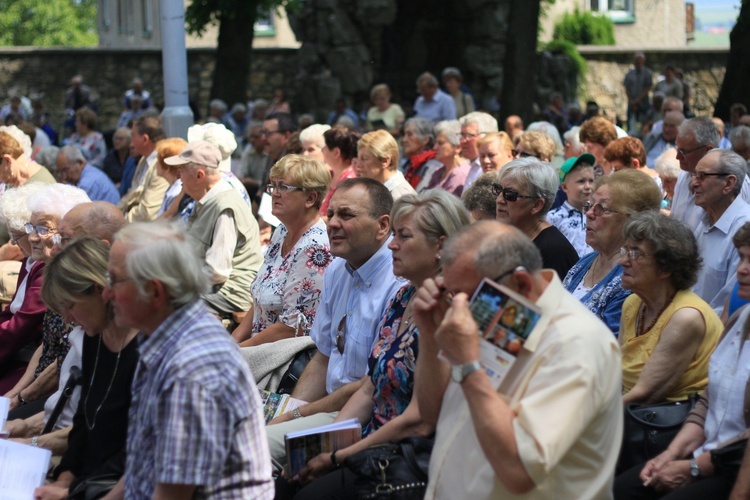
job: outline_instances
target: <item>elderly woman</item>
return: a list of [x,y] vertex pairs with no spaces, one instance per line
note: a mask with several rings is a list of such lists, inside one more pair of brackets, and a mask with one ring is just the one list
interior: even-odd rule
[[435,159],[443,165],[434,171],[425,189],[440,188],[458,197],[462,194],[471,165],[460,158],[461,123],[456,120],[439,121],[435,126],[435,132],[436,138],[434,147],[435,151]]
[[[176,199],[181,196],[182,190],[182,183],[179,177],[180,175],[179,166],[166,165],[163,159],[178,155],[188,142],[181,138],[169,138],[161,140],[156,143],[157,160],[156,169],[158,175],[166,179],[169,184],[164,196],[162,204],[157,214],[158,217],[165,213]],[[184,195],[180,201],[180,206],[177,207],[178,211],[182,211],[190,200],[190,196]]]
[[514,158],[526,158],[531,157],[536,158],[544,162],[551,162],[555,154],[555,143],[548,135],[540,131],[525,131],[518,137],[513,154]]
[[396,136],[399,129],[405,118],[405,114],[401,106],[390,102],[391,96],[390,88],[385,84],[377,84],[370,90],[370,99],[373,105],[368,111],[367,115],[367,119],[371,128],[376,129],[384,129],[390,132]]
[[491,171],[498,171],[514,158],[513,151],[513,143],[507,133],[503,132],[491,132],[482,137],[477,143],[479,154],[480,163],[483,173]]
[[602,116],[596,116],[585,121],[581,126],[579,130],[579,137],[581,142],[585,145],[587,152],[593,154],[596,160],[595,170],[596,168],[597,177],[608,174],[612,171],[604,156],[604,151],[608,144],[617,138],[617,131],[614,125],[606,118]]
[[679,160],[676,158],[677,152],[676,148],[668,148],[656,159],[654,169],[660,178],[663,191],[662,209],[666,211],[665,213],[669,215],[675,187],[678,176],[681,171]]
[[15,126],[0,126],[0,154],[6,161],[0,162],[0,181],[8,187],[17,187],[29,182],[40,182],[48,184],[54,184],[56,180],[47,169],[31,160],[31,143],[30,138]]
[[526,129],[530,132],[541,132],[548,136],[553,142],[555,146],[555,150],[553,155],[549,162],[555,169],[559,169],[564,161],[564,145],[557,127],[551,123],[546,121],[532,122]]
[[17,245],[23,255],[15,293],[9,305],[0,312],[0,393],[12,398],[17,395],[8,392],[17,384],[24,373],[41,337],[43,319],[46,308],[40,297],[44,263],[31,258],[31,245],[24,227],[31,215],[27,203],[28,199],[46,185],[39,183],[28,183],[23,186],[9,190],[0,199],[0,217],[5,223],[13,245]]
[[64,498],[73,494],[79,484],[87,478],[104,476],[114,481],[123,475],[129,408],[131,400],[130,388],[138,360],[137,330],[116,326],[106,290],[114,284],[109,283],[107,272],[109,246],[100,240],[88,236],[69,243],[64,250],[50,261],[46,270],[42,296],[49,306],[63,314],[66,320],[77,323],[85,332],[83,343],[81,397],[68,440],[67,450],[55,472],[56,481],[36,490],[35,498]]
[[707,303],[688,289],[695,283],[701,263],[696,241],[691,230],[679,222],[656,211],[635,214],[624,226],[625,245],[621,249],[620,264],[623,268],[622,286],[633,293],[623,304],[619,341],[622,347],[623,383],[623,403],[649,404],[686,399],[690,394],[702,391],[708,382],[708,360],[717,343],[723,327],[719,318]]
[[96,131],[97,119],[96,113],[88,107],[82,107],[77,110],[75,114],[75,124],[76,132],[72,133],[68,140],[67,145],[73,146],[82,151],[88,163],[102,170],[107,151],[106,144],[103,135]]
[[534,243],[541,252],[544,267],[554,269],[562,279],[569,269],[578,259],[578,255],[565,236],[554,226],[545,220],[553,203],[559,182],[557,173],[550,165],[535,158],[519,158],[506,165],[500,172],[499,183],[494,185],[497,206],[496,219],[516,227],[526,234]]
[[401,144],[404,157],[404,162],[401,168],[407,181],[419,192],[424,190],[431,177],[434,170],[441,166],[440,162],[434,159],[436,153],[433,147],[435,140],[434,124],[429,120],[414,117],[405,122],[403,135],[401,139]]
[[325,216],[331,199],[341,181],[358,176],[352,166],[353,159],[357,158],[357,143],[361,136],[359,133],[347,127],[337,125],[324,133],[325,146],[322,151],[323,153],[323,161],[331,171],[331,180],[329,190],[322,201],[320,208],[320,215]]
[[[11,398],[11,409],[44,397],[53,392],[57,384],[58,372],[58,362],[62,361],[69,348],[67,337],[71,328],[63,320],[62,316],[52,311],[47,311],[44,316],[42,330],[42,342],[27,368],[26,372],[18,383],[5,396]],[[31,247],[31,257],[34,261],[45,263],[50,260],[55,251],[58,227],[65,214],[76,205],[90,201],[85,192],[78,188],[61,184],[54,184],[37,191],[27,202],[31,217],[24,227]]]
[[351,491],[354,474],[346,469],[341,472],[330,472],[334,463],[343,463],[350,456],[370,446],[404,438],[413,435],[429,435],[435,430],[420,420],[416,398],[412,398],[418,345],[419,332],[412,320],[412,303],[418,288],[425,279],[435,277],[440,271],[440,255],[443,243],[451,235],[469,223],[468,214],[457,198],[441,190],[435,190],[416,195],[406,195],[395,202],[391,214],[392,226],[394,235],[389,247],[393,254],[393,273],[407,280],[409,284],[400,289],[391,302],[388,311],[381,322],[378,335],[369,358],[369,371],[358,391],[352,395],[337,417],[337,422],[356,417],[363,425],[363,439],[354,445],[336,451],[333,463],[331,454],[321,454],[313,458],[297,479],[305,483],[330,473],[328,477],[313,482],[298,493],[295,498],[322,498],[337,492],[341,495]]
[[125,165],[130,155],[130,144],[132,136],[131,128],[123,127],[116,130],[112,138],[113,144],[113,149],[109,152],[104,160],[103,166],[103,170],[115,184],[121,182]]
[[465,207],[469,212],[473,222],[480,220],[495,220],[496,216],[496,195],[493,186],[499,183],[499,172],[495,171],[491,171],[479,176],[474,183],[464,191],[461,198]]
[[659,188],[662,189],[661,181],[657,173],[646,165],[646,152],[642,143],[639,139],[632,137],[624,137],[613,141],[607,145],[604,151],[604,158],[609,163],[611,170],[618,171],[624,168],[631,168],[643,172],[654,180]]
[[563,155],[566,160],[572,157],[577,157],[586,152],[586,148],[579,138],[579,133],[580,127],[574,126],[563,134],[564,144]]
[[[747,322],[750,315],[750,306],[744,306],[733,320],[729,323],[708,363],[708,385],[697,404],[678,433],[664,452],[646,463],[632,468],[616,478],[614,486],[614,498],[619,499],[633,498],[656,499],[670,494],[669,498],[728,498],[736,477],[729,474],[720,474],[714,467],[711,452],[750,436],[750,427],[747,416],[750,411],[750,347],[747,332]],[[740,297],[750,300],[750,224],[745,223],[732,238],[741,258],[737,271],[737,278],[740,285]]]
[[363,135],[359,141],[357,147],[358,161],[355,166],[355,171],[359,177],[364,177],[376,180],[386,186],[393,197],[394,201],[406,194],[416,194],[415,190],[406,180],[401,172],[397,170],[399,158],[398,144],[390,133],[384,130],[376,130]]
[[326,146],[324,135],[331,128],[329,125],[321,124],[314,124],[302,130],[299,134],[299,138],[302,148],[302,155],[309,156],[324,162],[323,150]]
[[586,242],[594,251],[583,257],[575,264],[563,281],[563,285],[580,300],[609,327],[615,335],[619,332],[622,304],[631,291],[623,289],[621,279],[623,270],[620,264],[620,249],[625,242],[622,230],[624,225],[631,216],[640,212],[659,209],[661,194],[655,183],[646,174],[630,169],[626,169],[598,179],[592,199],[592,203],[583,207],[587,219]]
[[245,317],[232,335],[244,347],[254,346],[286,338],[309,334],[320,296],[325,270],[332,260],[325,224],[319,216],[319,208],[330,182],[330,175],[320,160],[296,155],[287,155],[271,168],[267,190],[273,197],[272,212],[282,223],[273,234],[264,262],[251,287],[254,304],[253,314]]

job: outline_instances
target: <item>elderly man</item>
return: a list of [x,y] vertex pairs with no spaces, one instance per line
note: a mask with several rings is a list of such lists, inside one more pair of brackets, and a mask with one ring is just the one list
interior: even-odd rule
[[729,141],[731,145],[731,149],[738,154],[743,157],[746,161],[750,161],[750,127],[740,125],[733,128],[729,135]]
[[[618,344],[604,324],[563,288],[554,272],[541,269],[542,259],[531,240],[516,229],[497,222],[481,221],[461,231],[446,243],[443,253],[444,278],[425,281],[415,300],[415,318],[420,330],[420,350],[415,387],[421,416],[427,422],[438,424],[430,465],[426,498],[495,499],[521,495],[525,498],[609,498],[622,433],[621,370]],[[513,366],[498,387],[493,386],[480,361],[480,334],[469,309],[467,300],[484,277],[492,278],[539,306],[543,315],[526,341]],[[450,302],[445,292],[456,293]]]
[[[367,369],[367,361],[380,321],[384,315],[389,301],[403,283],[393,275],[391,251],[387,248],[390,241],[390,215],[392,198],[386,187],[378,181],[365,178],[352,178],[341,182],[331,200],[328,210],[327,230],[331,244],[331,253],[337,257],[325,272],[322,296],[310,334],[319,349],[303,372],[292,396],[310,403],[272,421],[268,431],[272,457],[279,462],[285,462],[284,434],[294,431],[331,423],[343,406],[360,386]],[[342,353],[337,347],[337,337],[342,331],[349,337]]]
[[72,146],[65,146],[59,151],[56,161],[57,170],[63,178],[65,182],[81,189],[86,192],[90,199],[94,201],[105,201],[114,204],[119,203],[120,197],[116,187],[106,174],[97,168],[88,164],[84,156],[80,150]]
[[[268,156],[267,164],[265,168],[261,181],[260,186],[265,186],[268,181],[268,177],[271,167],[283,157],[286,153],[286,148],[292,133],[297,130],[297,126],[290,114],[281,112],[276,112],[267,116],[263,123],[263,127],[261,130],[261,137],[264,150]],[[263,195],[263,189],[257,189],[258,200]]]
[[511,115],[506,118],[504,126],[505,131],[509,135],[511,139],[515,139],[518,136],[524,132],[524,125],[523,121],[520,116],[515,115]]
[[660,133],[653,133],[646,137],[643,142],[646,153],[646,165],[653,168],[656,160],[668,147],[675,147],[675,143],[678,133],[678,128],[685,119],[684,115],[679,111],[670,111],[665,114],[662,129]]
[[143,221],[150,221],[155,219],[162,204],[164,196],[169,184],[166,179],[158,175],[156,166],[157,160],[156,143],[165,137],[160,118],[146,113],[136,118],[132,127],[131,149],[141,157],[136,167],[130,190],[122,198],[118,206],[123,212],[128,222]]
[[743,200],[741,192],[746,176],[747,163],[744,158],[729,150],[715,150],[707,153],[698,163],[691,175],[691,188],[694,194],[694,203],[706,212],[694,231],[703,263],[697,281],[692,290],[707,302],[720,315],[736,281],[736,273],[740,258],[732,240],[735,233],[745,222],[750,221],[750,205]]
[[464,116],[459,120],[461,124],[461,137],[460,144],[462,157],[470,161],[470,169],[465,184],[464,189],[468,188],[483,172],[480,163],[479,153],[477,144],[479,140],[488,133],[494,132],[498,132],[498,123],[496,119],[487,113],[481,112],[473,112]]
[[270,458],[263,430],[263,410],[253,378],[237,347],[220,322],[206,310],[200,297],[207,285],[200,261],[178,227],[157,223],[131,224],[119,232],[112,247],[108,269],[110,286],[103,293],[113,304],[115,323],[139,329],[146,335],[139,348],[139,361],[132,387],[132,402],[130,407],[125,477],[116,488],[126,498],[238,498],[271,499],[273,495]]
[[436,77],[428,72],[426,72],[419,76],[416,82],[417,88],[420,95],[413,106],[417,117],[426,119],[433,122],[448,120],[456,120],[456,115],[455,102],[451,96],[439,89],[439,83]]
[[205,260],[205,270],[212,284],[212,292],[201,295],[210,311],[224,319],[238,319],[240,314],[248,311],[253,303],[249,288],[264,258],[260,248],[259,228],[250,208],[239,193],[223,178],[219,168],[221,153],[217,147],[206,141],[195,141],[187,144],[179,155],[164,159],[166,164],[180,166],[180,176],[184,192],[196,200],[196,205],[188,221],[187,233],[198,255]]

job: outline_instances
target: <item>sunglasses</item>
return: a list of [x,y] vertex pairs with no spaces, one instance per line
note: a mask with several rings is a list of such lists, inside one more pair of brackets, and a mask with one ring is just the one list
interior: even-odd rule
[[494,195],[498,196],[502,195],[505,201],[510,202],[514,202],[521,198],[533,199],[536,197],[526,195],[522,195],[518,193],[515,189],[509,188],[504,188],[501,184],[493,183],[492,187]]
[[346,341],[346,313],[341,319],[337,328],[336,342],[336,346],[339,354],[343,355],[345,347]]

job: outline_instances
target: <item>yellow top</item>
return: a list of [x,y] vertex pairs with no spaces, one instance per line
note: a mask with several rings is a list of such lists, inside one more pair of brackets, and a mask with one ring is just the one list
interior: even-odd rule
[[688,307],[698,310],[704,318],[706,332],[703,341],[671,394],[666,397],[667,402],[687,399],[690,394],[699,392],[706,388],[708,381],[708,370],[709,358],[716,346],[723,330],[723,326],[720,319],[707,303],[689,289],[678,292],[651,329],[639,337],[636,337],[636,325],[638,313],[642,300],[635,294],[630,295],[623,304],[621,322],[622,378],[624,394],[631,390],[637,382],[643,368],[659,341],[661,332],[676,311]]

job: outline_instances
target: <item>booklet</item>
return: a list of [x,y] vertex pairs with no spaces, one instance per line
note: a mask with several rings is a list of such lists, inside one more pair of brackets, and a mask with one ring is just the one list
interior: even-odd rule
[[498,387],[514,362],[520,350],[541,316],[541,310],[533,303],[504,286],[485,278],[480,284],[471,299],[470,308],[474,319],[478,325],[483,340],[480,344],[481,361],[494,386]]
[[283,414],[294,410],[294,409],[307,404],[307,402],[294,398],[287,394],[282,394],[274,393],[264,390],[259,389],[260,395],[264,408],[264,415],[266,423]]
[[32,499],[35,488],[42,486],[48,470],[51,457],[51,451],[41,448],[18,443],[4,439],[0,439],[0,500]]
[[10,399],[5,397],[0,397],[0,436],[4,435],[2,431],[4,429],[7,419],[9,411]]
[[330,453],[336,450],[345,448],[361,440],[361,425],[357,419],[348,420],[314,428],[286,434],[285,439],[287,462],[285,473],[287,480],[295,477],[306,465],[310,460],[321,453]]

